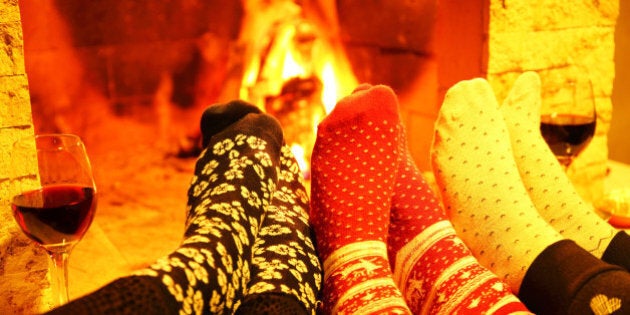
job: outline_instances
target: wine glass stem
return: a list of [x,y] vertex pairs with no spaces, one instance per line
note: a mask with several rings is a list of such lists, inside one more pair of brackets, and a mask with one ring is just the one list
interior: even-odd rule
[[56,306],[60,306],[68,302],[69,297],[68,292],[68,263],[69,251],[56,251],[54,252],[48,252],[53,264],[51,272],[51,276],[53,292],[52,292],[54,301]]

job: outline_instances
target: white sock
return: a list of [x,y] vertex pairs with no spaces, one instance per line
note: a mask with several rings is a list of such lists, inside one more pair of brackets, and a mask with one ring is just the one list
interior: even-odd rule
[[526,271],[536,257],[548,246],[563,238],[540,217],[529,197],[521,180],[513,157],[506,127],[493,92],[488,83],[481,78],[457,83],[447,93],[436,123],[431,156],[435,175],[446,210],[458,234],[470,248],[481,264],[494,272],[511,286],[512,290],[517,293]]
[[535,206],[543,218],[566,238],[574,240],[580,246],[600,258],[617,231],[594,212],[593,207],[581,198],[554,155],[544,140],[540,132],[540,109],[541,105],[540,80],[536,72],[528,72],[523,74],[518,78],[508,96],[503,103],[501,110],[509,132],[515,159],[522,179]]

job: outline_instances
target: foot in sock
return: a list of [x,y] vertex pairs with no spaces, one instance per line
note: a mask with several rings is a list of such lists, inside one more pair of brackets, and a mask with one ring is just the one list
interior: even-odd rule
[[[414,163],[407,146],[406,137],[402,123],[398,121],[400,133],[398,139],[398,169],[393,193],[388,242],[389,258],[393,268],[394,278],[412,312],[416,314],[427,314],[484,313],[505,314],[517,311],[527,312],[527,308],[513,295],[509,287],[490,271],[479,264],[470,251],[457,236],[437,198]],[[393,102],[377,104],[379,109],[387,108],[391,111],[399,111],[395,95],[391,92]]]
[[253,255],[251,267],[251,279],[247,287],[247,292],[242,304],[237,311],[236,315],[255,314],[315,314],[321,285],[322,273],[320,262],[316,252],[311,228],[309,224],[309,199],[298,164],[289,147],[285,144],[281,150],[278,184],[270,205],[267,209],[261,228],[253,248]]
[[361,86],[351,95],[341,100],[334,109],[318,126],[317,137],[312,156],[311,211],[311,222],[317,236],[317,247],[324,266],[323,309],[326,314],[350,314],[354,313],[371,314],[411,314],[393,280],[387,254],[386,242],[392,195],[396,173],[397,146],[399,113],[389,108],[379,108],[379,104],[392,102],[392,95],[387,88],[380,86],[373,87]]
[[524,274],[537,256],[548,246],[563,239],[538,213],[531,201],[523,183],[514,160],[508,133],[494,94],[487,81],[480,79],[458,82],[447,93],[436,122],[431,154],[433,169],[447,213],[457,232],[480,262],[509,284],[514,293],[518,293]]
[[[269,116],[241,110],[246,115],[222,131],[206,129],[211,123],[202,126],[203,139],[208,139],[208,145],[197,162],[189,193],[187,225],[182,246],[172,254],[151,267],[153,274],[161,278],[163,282],[181,303],[183,308],[208,309],[214,312],[233,312],[242,296],[249,277],[249,267],[252,247],[265,211],[275,190],[282,138],[282,131],[276,120]],[[213,105],[206,112],[229,112],[230,105]],[[216,118],[225,119],[225,115],[220,115]],[[232,120],[240,115],[232,115]]]
[[[212,105],[204,116],[216,119],[206,119],[202,127],[204,141],[208,146],[199,157],[188,195],[188,212],[184,238],[180,247],[151,266],[134,274],[117,280],[90,294],[54,310],[52,314],[119,314],[232,313],[238,306],[249,277],[251,250],[264,214],[276,187],[281,147],[283,140],[282,131],[276,120],[269,116],[257,113],[254,107],[231,103],[224,105]],[[217,113],[230,113],[225,116]]]
[[521,75],[516,81],[508,96],[500,107],[509,132],[512,147],[517,166],[528,193],[539,213],[558,231],[565,237],[573,240],[579,245],[600,259],[608,245],[618,231],[597,215],[591,205],[583,201],[541,135],[540,131],[540,109],[541,105],[540,80],[536,72],[528,72]]

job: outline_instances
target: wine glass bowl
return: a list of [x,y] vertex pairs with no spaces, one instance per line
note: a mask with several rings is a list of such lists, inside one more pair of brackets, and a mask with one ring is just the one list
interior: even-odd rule
[[593,94],[593,89],[590,80],[576,80],[567,84],[564,94],[559,92],[555,98],[543,99],[541,110],[541,119],[540,130],[543,137],[551,150],[555,155],[560,163],[566,170],[577,156],[584,150],[595,135],[597,115]]
[[92,222],[96,206],[96,189],[93,179],[90,163],[83,143],[78,136],[69,134],[49,134],[30,136],[19,140],[13,145],[12,159],[13,167],[18,169],[25,163],[36,163],[37,167],[36,179],[28,184],[16,185],[11,204],[15,220],[26,235],[47,251],[53,262],[51,273],[53,289],[53,297],[57,306],[68,302],[67,277],[67,260],[72,250],[85,234]]

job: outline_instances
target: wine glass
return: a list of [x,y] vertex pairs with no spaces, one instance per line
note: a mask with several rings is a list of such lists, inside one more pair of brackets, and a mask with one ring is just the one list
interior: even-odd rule
[[93,219],[96,206],[96,189],[89,160],[83,143],[78,136],[69,134],[47,134],[25,137],[14,143],[12,154],[12,168],[23,169],[25,164],[32,163],[37,165],[37,172],[32,181],[22,181],[16,185],[12,201],[12,210],[14,218],[24,233],[44,249],[52,260],[51,277],[55,306],[64,305],[68,300],[67,262],[71,251],[87,231]]
[[597,116],[591,81],[586,79],[573,79],[566,84],[564,88],[558,89],[543,98],[541,110],[541,121],[540,130],[543,137],[566,171],[573,161],[589,144],[595,133]]

